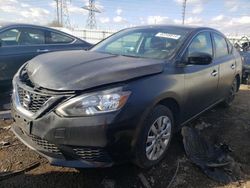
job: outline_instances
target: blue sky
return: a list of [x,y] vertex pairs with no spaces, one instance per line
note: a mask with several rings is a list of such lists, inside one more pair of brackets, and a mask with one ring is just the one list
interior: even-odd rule
[[[137,25],[154,24],[181,24],[182,0],[96,0],[96,6],[103,12],[96,15],[97,24],[99,29],[120,29],[126,27]],[[224,32],[236,34],[237,33],[250,34],[250,0],[187,0],[186,19],[186,24],[191,25],[202,25],[214,27],[223,31]],[[45,25],[52,21],[55,19],[56,14],[54,0],[44,0],[40,1],[36,0],[0,0],[0,21],[7,21],[33,23]],[[75,28],[85,28],[88,12],[80,8],[88,4],[88,0],[71,0],[71,3],[68,4],[68,8],[71,25]]]

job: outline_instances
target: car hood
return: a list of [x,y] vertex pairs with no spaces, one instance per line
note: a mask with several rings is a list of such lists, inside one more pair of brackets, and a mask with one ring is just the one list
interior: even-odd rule
[[83,90],[107,84],[125,81],[135,78],[158,73],[162,72],[164,67],[164,60],[157,60],[120,56],[88,51],[76,50],[78,51],[64,51],[44,54],[36,57],[30,60],[26,68],[29,76],[29,79],[37,86],[53,90]]

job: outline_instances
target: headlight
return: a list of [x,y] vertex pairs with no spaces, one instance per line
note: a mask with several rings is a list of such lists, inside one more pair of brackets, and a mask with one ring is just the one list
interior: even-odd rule
[[69,117],[86,116],[94,115],[97,114],[110,112],[118,110],[123,107],[127,100],[131,92],[127,91],[122,91],[122,88],[115,88],[117,89],[107,90],[100,92],[89,94],[79,96],[71,99],[59,106],[56,110],[57,114]]

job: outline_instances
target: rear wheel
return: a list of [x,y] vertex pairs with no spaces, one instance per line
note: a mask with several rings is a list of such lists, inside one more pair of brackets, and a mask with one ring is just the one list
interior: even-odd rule
[[161,161],[164,157],[166,153],[170,143],[171,137],[172,139],[173,128],[174,124],[172,112],[166,107],[162,105],[157,105],[148,116],[145,121],[144,123],[144,127],[142,128],[141,133],[139,137],[137,146],[136,151],[136,164],[141,167],[143,168],[147,168],[151,167]]
[[235,96],[237,92],[238,87],[237,80],[236,78],[235,78],[231,86],[230,91],[228,96],[222,103],[223,106],[226,107],[230,107],[232,104],[235,98]]

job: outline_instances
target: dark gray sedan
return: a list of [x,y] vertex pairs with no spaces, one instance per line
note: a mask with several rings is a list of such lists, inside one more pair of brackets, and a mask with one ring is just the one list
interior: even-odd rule
[[106,167],[129,160],[144,168],[148,168],[160,162],[167,154],[171,154],[168,150],[171,140],[177,130],[205,111],[220,103],[226,107],[230,107],[240,86],[242,71],[242,60],[240,55],[224,35],[217,30],[209,28],[160,25],[142,26],[123,30],[104,40],[88,51],[67,51],[50,53],[38,56],[21,67],[13,79],[12,116],[15,120],[12,126],[12,130],[19,139],[29,147],[44,156],[54,165],[80,168],[101,167]]
[[57,30],[45,27],[33,25],[23,24],[0,23],[0,91],[2,92],[10,90],[11,86],[11,81],[14,75],[20,67],[23,64],[27,61],[40,54],[53,51],[69,50],[73,50],[88,49],[91,45],[91,44],[73,36]]

